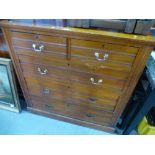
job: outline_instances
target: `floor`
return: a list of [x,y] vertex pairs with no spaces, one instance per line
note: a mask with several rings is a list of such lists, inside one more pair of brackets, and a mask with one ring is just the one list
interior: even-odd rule
[[92,129],[85,127],[80,126],[65,122],[52,119],[34,114],[30,113],[26,111],[22,111],[20,114],[0,109],[0,135],[110,135],[109,133]]

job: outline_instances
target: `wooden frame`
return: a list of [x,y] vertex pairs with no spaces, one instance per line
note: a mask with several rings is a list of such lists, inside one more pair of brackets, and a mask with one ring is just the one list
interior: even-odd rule
[[[3,82],[1,78],[0,79],[1,85],[0,89],[1,87],[0,100],[0,108],[8,110],[15,112],[20,112],[21,108],[20,107],[19,99],[17,91],[15,79],[13,69],[13,67],[10,59],[2,58],[0,58],[0,66],[2,65],[3,68],[2,69],[6,70],[6,77],[9,79],[5,79],[5,83],[7,80],[7,84],[9,84],[10,92],[10,96],[6,93],[7,94],[2,94],[5,93],[5,88],[4,86],[2,87]],[[5,98],[3,96],[8,95],[10,99],[10,102],[5,101]],[[0,74],[2,74],[1,72]],[[11,100],[12,98],[12,102]],[[2,100],[1,98],[2,97]]]

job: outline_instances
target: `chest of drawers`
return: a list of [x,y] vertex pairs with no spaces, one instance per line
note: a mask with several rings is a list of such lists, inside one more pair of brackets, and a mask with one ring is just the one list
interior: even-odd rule
[[33,25],[29,26],[9,23],[9,22],[4,21],[0,23],[3,30],[5,37],[10,49],[10,54],[24,94],[27,104],[27,109],[32,112],[82,125],[103,130],[114,131],[119,118],[123,111],[144,68],[146,62],[154,46],[155,41],[154,37],[123,34],[114,32],[108,32],[96,30],[87,30],[71,28],[63,28],[43,26],[37,26]]

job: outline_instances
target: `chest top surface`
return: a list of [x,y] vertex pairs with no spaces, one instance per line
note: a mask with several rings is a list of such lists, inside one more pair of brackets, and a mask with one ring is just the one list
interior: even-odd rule
[[72,36],[76,37],[76,36],[80,37],[84,37],[92,39],[101,39],[99,40],[106,39],[110,39],[115,41],[119,41],[128,43],[132,43],[143,44],[148,45],[155,46],[155,37],[151,36],[147,36],[131,34],[123,33],[108,31],[100,30],[88,29],[80,28],[76,28],[61,26],[50,25],[46,25],[31,23],[19,23],[6,20],[0,22],[0,27],[7,28],[8,28],[15,31],[23,31],[33,33],[31,32],[53,33],[68,36]]

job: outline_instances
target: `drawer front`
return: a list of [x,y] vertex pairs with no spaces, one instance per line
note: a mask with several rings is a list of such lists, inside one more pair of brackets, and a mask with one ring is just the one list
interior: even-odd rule
[[60,102],[64,101],[63,102],[77,105],[82,106],[86,106],[91,107],[95,109],[102,109],[103,111],[114,112],[117,102],[117,100],[107,99],[96,98],[92,96],[84,95],[77,93],[72,92],[65,90],[67,91],[64,91],[56,89],[52,89],[46,88],[46,90],[40,87],[32,88],[30,87],[29,89],[31,94],[30,97],[32,100],[35,96],[35,98],[40,97],[43,99],[52,101],[56,99],[60,101]]
[[48,56],[49,55],[52,53],[58,54],[62,54],[66,55],[66,38],[60,37],[49,36],[43,35],[31,34],[27,34],[16,32],[12,32],[12,41],[14,49],[15,50],[17,54],[31,55],[40,54],[44,54]]
[[110,126],[112,124],[111,120],[112,120],[113,115],[107,112],[104,112],[100,110],[93,110],[95,109],[87,106],[85,106],[77,105],[63,102],[58,100],[54,100],[51,102],[52,101],[43,100],[40,98],[36,99],[35,97],[34,101],[32,98],[30,107],[36,108],[41,110],[50,112],[54,113],[68,117],[84,121],[86,121],[97,124],[102,125],[106,125]]
[[[88,83],[90,82],[90,78],[92,77],[96,79],[100,79],[103,78],[104,82],[104,84],[107,83],[111,84],[110,83],[114,86],[117,86],[122,88],[127,79],[129,74],[126,72],[117,71],[105,68],[103,69],[100,68],[96,69],[91,69],[82,65],[81,66],[77,64],[71,62],[67,60],[63,56],[61,57],[57,55],[53,55],[52,57],[48,57],[44,56],[40,58],[39,56],[32,56],[18,55],[18,58],[20,62],[27,72],[33,68],[37,73],[37,69],[33,67],[32,68],[32,64],[36,64],[34,65],[38,68],[39,67],[43,69],[46,68],[51,68],[51,67],[59,70],[59,69],[63,69],[64,74],[66,75],[66,70],[69,71],[69,74],[67,73],[69,76],[71,81],[72,80],[79,81]],[[28,67],[27,64],[31,64],[31,66],[29,65]],[[53,73],[50,70],[48,71],[52,73],[50,75]],[[28,68],[27,69],[25,68],[27,65]]]
[[86,66],[92,68],[102,68],[100,69],[107,68],[112,69],[120,71],[130,72],[131,70],[131,68],[136,56],[139,49],[135,47],[129,46],[118,45],[105,43],[89,41],[73,39],[71,41],[71,61],[77,64]]
[[99,75],[94,73],[90,73],[80,72],[74,70],[70,70],[66,67],[53,67],[42,64],[41,65],[37,64],[27,63],[21,62],[21,67],[23,71],[24,76],[35,76],[51,78],[54,80],[54,79],[58,79],[62,81],[60,82],[68,81],[68,80],[72,83],[79,83],[87,85],[99,85],[99,88],[103,87],[108,87],[112,89],[121,90],[123,90],[126,80],[120,80],[109,76],[103,75]]
[[73,103],[74,101],[78,103],[81,101],[93,106],[105,108],[105,110],[113,111],[117,103],[118,98],[118,94],[113,92],[110,93],[113,95],[109,96],[108,94],[108,90],[103,91],[103,93],[95,93],[94,91],[88,90],[85,87],[83,91],[77,90],[78,89],[82,89],[77,87],[79,86],[74,86],[70,85],[69,81],[64,83],[59,81],[54,80],[45,78],[46,79],[42,78],[35,79],[31,77],[25,77],[25,82],[26,80],[28,90],[31,95],[40,96],[47,98],[52,98],[50,97],[58,98],[62,100],[68,100],[72,99]]

